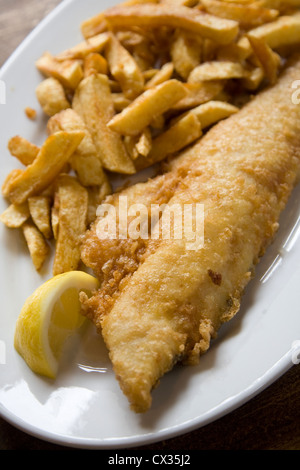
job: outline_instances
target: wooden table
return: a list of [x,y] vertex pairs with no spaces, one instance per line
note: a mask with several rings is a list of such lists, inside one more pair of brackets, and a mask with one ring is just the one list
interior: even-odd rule
[[[204,427],[179,437],[147,446],[139,447],[139,450],[168,451],[216,450],[300,450],[300,366],[294,365],[285,375],[264,391],[244,405],[222,418]],[[2,65],[18,45],[44,16],[60,3],[60,0],[0,0],[0,65]],[[13,427],[0,417],[0,450],[64,450],[64,447],[45,442],[30,436]]]

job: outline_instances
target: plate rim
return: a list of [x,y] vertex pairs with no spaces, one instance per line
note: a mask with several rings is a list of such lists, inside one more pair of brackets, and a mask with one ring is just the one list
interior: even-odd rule
[[[251,385],[239,393],[225,400],[215,408],[211,409],[201,417],[201,424],[198,416],[192,420],[180,424],[175,427],[157,432],[153,434],[119,438],[107,438],[103,439],[93,438],[86,438],[71,436],[67,436],[45,431],[40,429],[36,426],[26,423],[20,418],[14,415],[9,411],[3,412],[3,407],[0,403],[0,416],[13,426],[23,432],[46,442],[65,447],[72,448],[92,450],[98,450],[129,449],[133,447],[139,447],[148,445],[162,441],[172,439],[182,435],[204,427],[229,414],[254,398],[270,386],[284,374],[290,370],[294,365],[291,359],[292,350],[290,350],[264,374],[253,381]],[[227,402],[231,402],[230,406],[223,406]],[[207,415],[205,419],[202,418]]]
[[[247,388],[225,400],[215,408],[209,410],[201,416],[166,429],[149,434],[141,434],[136,436],[111,438],[88,438],[64,435],[46,431],[26,422],[21,418],[9,411],[0,402],[0,417],[17,429],[31,436],[56,445],[73,448],[84,449],[121,449],[147,445],[165,440],[168,440],[201,428],[221,418],[237,409],[255,397],[271,385],[283,375],[291,369],[294,365],[291,359],[292,353],[292,349],[290,349],[265,373],[260,377],[256,378]],[[46,15],[20,43],[0,68],[0,79],[8,72],[10,67],[20,55],[49,22],[53,21],[65,9],[77,0],[63,0]],[[228,401],[230,404],[228,408]]]

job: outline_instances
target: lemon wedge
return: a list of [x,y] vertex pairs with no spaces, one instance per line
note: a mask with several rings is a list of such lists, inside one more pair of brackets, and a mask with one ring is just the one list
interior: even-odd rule
[[79,271],[72,271],[55,276],[37,288],[26,301],[17,320],[14,339],[14,347],[33,371],[50,378],[56,378],[60,358],[66,339],[82,325],[86,318],[81,313],[79,294],[83,290],[88,296],[100,286],[97,279],[87,273]]

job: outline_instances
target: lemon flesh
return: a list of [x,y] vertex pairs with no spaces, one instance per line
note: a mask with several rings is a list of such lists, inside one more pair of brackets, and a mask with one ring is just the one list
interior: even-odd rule
[[72,271],[55,276],[37,288],[24,304],[16,323],[14,342],[14,347],[33,371],[50,378],[56,378],[59,362],[66,339],[82,325],[86,318],[81,313],[79,293],[83,291],[89,296],[99,287],[98,280],[85,272],[77,271]]

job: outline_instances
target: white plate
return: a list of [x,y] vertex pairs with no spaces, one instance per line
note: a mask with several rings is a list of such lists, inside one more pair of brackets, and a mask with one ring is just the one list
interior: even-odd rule
[[[142,416],[130,412],[126,398],[122,395],[113,373],[102,340],[90,325],[80,338],[75,338],[66,354],[57,380],[52,382],[33,374],[14,350],[13,339],[15,323],[23,302],[32,291],[51,275],[51,263],[47,266],[42,276],[36,274],[20,234],[0,226],[0,253],[1,299],[2,309],[0,316],[0,415],[17,427],[30,434],[45,440],[72,447],[105,449],[131,447],[158,441],[188,432],[215,420],[236,408],[262,390],[290,368],[300,349],[299,287],[300,233],[299,213],[300,191],[298,187],[281,219],[281,228],[275,241],[259,265],[255,280],[251,282],[244,297],[241,311],[232,321],[221,329],[219,336],[198,366],[191,368],[177,367],[162,379],[160,387],[154,392],[152,410]],[[41,78],[34,65],[35,60],[46,50],[56,53],[82,40],[79,28],[80,22],[116,2],[91,0],[67,0],[43,21],[18,49],[2,69],[1,78],[6,85],[6,104],[0,104],[1,122],[1,183],[9,170],[17,167],[17,162],[8,154],[7,145],[9,137],[19,134],[40,145],[45,138],[45,120],[40,112],[36,122],[29,121],[24,114],[24,108],[29,105],[39,110],[34,91]],[[7,204],[0,199],[1,212]]]

